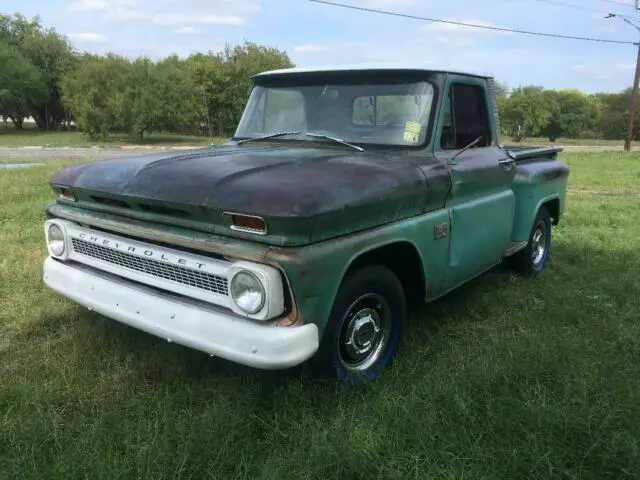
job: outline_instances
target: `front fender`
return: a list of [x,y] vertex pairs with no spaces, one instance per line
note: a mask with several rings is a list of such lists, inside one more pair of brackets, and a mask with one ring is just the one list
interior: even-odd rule
[[449,246],[448,237],[438,238],[434,234],[436,224],[450,221],[446,210],[442,209],[432,212],[389,224],[382,227],[359,232],[346,236],[298,248],[287,248],[283,247],[271,248],[267,256],[268,263],[279,265],[287,277],[295,298],[298,311],[298,321],[302,323],[314,322],[323,331],[328,320],[333,303],[343,279],[349,268],[360,256],[379,248],[398,242],[407,242],[415,247],[421,260],[424,278],[428,280],[429,296],[437,296],[442,288],[447,268]]

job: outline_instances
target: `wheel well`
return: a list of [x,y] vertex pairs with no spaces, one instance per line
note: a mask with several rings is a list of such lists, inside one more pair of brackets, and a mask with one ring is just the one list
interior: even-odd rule
[[560,211],[560,203],[558,198],[547,201],[541,207],[545,207],[553,220],[551,224],[556,225],[559,223]]
[[375,265],[381,265],[386,267],[392,271],[398,278],[402,285],[408,303],[413,304],[424,300],[426,293],[426,284],[422,261],[418,252],[414,245],[406,241],[402,241],[383,246],[364,253],[355,259],[350,265],[345,276],[354,271],[366,266]]

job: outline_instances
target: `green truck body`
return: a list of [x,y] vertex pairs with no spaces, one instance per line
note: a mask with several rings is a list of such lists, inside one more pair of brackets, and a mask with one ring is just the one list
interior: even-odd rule
[[[265,368],[283,368],[309,360],[315,371],[356,383],[376,377],[393,357],[409,300],[431,301],[508,259],[523,273],[535,276],[547,262],[552,225],[558,224],[564,211],[569,168],[557,159],[558,148],[506,149],[501,145],[492,78],[480,75],[397,67],[352,69],[291,69],[259,74],[236,134],[227,145],[177,153],[163,153],[116,159],[69,167],[50,179],[58,200],[47,208],[51,222],[64,222],[94,230],[102,248],[123,249],[97,233],[128,239],[222,261],[268,266],[279,275],[282,307],[262,318],[243,310],[245,304],[273,302],[272,285],[255,283],[249,276],[225,279],[233,319],[244,317],[273,336],[268,346],[242,345],[242,338],[228,340],[241,353],[227,353],[225,342],[217,338],[215,348],[182,337],[178,326],[172,334],[177,342],[249,365]],[[275,346],[281,332],[305,328],[307,345],[296,358],[248,361],[244,357],[273,346],[281,357],[298,346],[283,342],[279,351]],[[137,274],[165,275],[162,281],[177,281],[168,274],[146,271],[134,257],[111,258],[110,250],[94,252],[90,249],[82,253],[104,263],[90,265],[99,270],[106,261],[126,272],[136,268]],[[160,336],[174,326],[144,325],[111,313],[105,306],[102,313]],[[53,289],[87,306],[95,300],[72,295],[48,281]],[[65,263],[51,251],[51,234],[47,232],[50,254],[44,275],[52,262]],[[186,268],[188,259],[177,259],[172,268]],[[170,262],[171,250],[157,260]],[[270,272],[256,271],[258,281]],[[118,270],[110,273],[132,279]],[[139,255],[127,244],[130,255]]]

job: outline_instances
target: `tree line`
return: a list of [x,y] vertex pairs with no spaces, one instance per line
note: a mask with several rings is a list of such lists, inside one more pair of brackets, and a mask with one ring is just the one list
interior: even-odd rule
[[[554,90],[532,85],[518,87],[510,92],[503,86],[498,91],[498,108],[501,120],[502,132],[516,141],[520,141],[526,137],[547,137],[551,142],[559,138],[583,138],[619,140],[625,137],[628,123],[631,88],[619,93],[598,93],[589,95],[576,89]],[[635,124],[634,139],[640,139],[640,112],[638,112]]]
[[43,26],[38,18],[30,20],[20,15],[0,15],[0,114],[13,122],[16,128],[21,129],[25,118],[32,117],[41,130],[66,130],[73,123],[91,138],[101,138],[112,132],[125,132],[132,138],[141,138],[146,132],[161,131],[225,136],[232,133],[238,123],[251,87],[251,76],[262,71],[294,66],[286,52],[249,42],[239,45],[227,46],[220,52],[196,53],[183,60],[174,55],[158,61],[145,58],[131,59],[114,54],[98,55],[76,51],[67,38],[54,30]]
[[[19,14],[0,16],[0,115],[12,121],[16,128],[22,128],[25,117],[32,117],[40,130],[66,130],[73,124],[91,138],[101,138],[112,132],[126,132],[133,140],[154,131],[223,136],[232,134],[240,118],[251,87],[251,76],[261,71],[294,66],[286,52],[250,42],[234,46],[227,46],[220,52],[195,53],[184,59],[173,55],[158,61],[143,58],[131,59],[114,54],[96,55],[75,50],[65,36],[43,25],[38,18],[28,19]],[[589,95],[577,90],[552,90],[537,86],[523,86],[510,90],[503,84],[499,84],[497,99],[503,133],[518,141],[526,137],[546,137],[553,141],[559,137],[621,139],[626,135],[631,89],[618,93],[600,93]],[[635,136],[640,138],[640,111]]]

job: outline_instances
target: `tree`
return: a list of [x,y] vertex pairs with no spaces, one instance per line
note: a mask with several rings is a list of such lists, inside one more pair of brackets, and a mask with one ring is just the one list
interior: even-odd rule
[[520,141],[527,136],[538,136],[550,118],[551,113],[543,94],[543,87],[537,86],[526,86],[514,89],[510,97],[505,101],[501,101],[499,104],[502,126],[506,133],[516,141]]
[[94,138],[106,136],[109,131],[125,131],[133,139],[142,139],[145,133],[159,130],[178,131],[186,129],[194,130],[205,114],[205,107],[196,83],[185,71],[184,63],[176,57],[170,57],[156,64],[145,57],[133,61],[111,54],[104,57],[86,55],[81,58],[76,69],[64,77],[61,83],[65,105],[72,110],[78,125],[88,136]]
[[62,102],[59,84],[63,76],[74,68],[76,58],[69,42],[53,30],[41,31],[35,35],[25,37],[21,47],[25,55],[40,71],[47,88],[47,98],[43,101],[31,104],[31,113],[36,123],[40,129],[56,129],[61,126],[66,127],[68,123],[68,113]]
[[32,104],[42,101],[46,96],[46,86],[38,69],[27,60],[16,47],[7,43],[6,40],[0,40],[0,112],[11,119],[17,129],[21,129],[24,118],[28,116]]
[[542,129],[542,133],[549,138],[550,142],[555,142],[558,137],[577,138],[593,128],[597,124],[598,118],[598,108],[595,102],[582,92],[578,90],[545,90],[543,94],[549,113],[549,118],[546,124]]
[[77,124],[92,139],[106,136],[109,131],[116,130],[123,128],[122,119],[122,96],[127,86],[129,71],[129,61],[125,58],[110,54],[105,57],[99,57],[91,55],[85,55],[78,59],[76,69],[64,75],[60,83],[62,97],[65,107],[72,112]]
[[[619,93],[599,93],[594,96],[600,110],[599,125],[598,127],[605,139],[624,139],[626,135],[628,123],[631,94],[631,88],[629,88]],[[634,140],[640,139],[640,110],[638,110],[636,120],[634,124]]]
[[175,57],[171,57],[155,65],[149,59],[138,59],[130,65],[129,76],[127,86],[124,90],[120,112],[124,130],[128,133],[130,137],[142,139],[145,131],[164,130],[174,131],[187,127],[194,127],[204,115],[205,106],[201,99],[200,91],[196,83],[189,75],[185,75],[181,61]]
[[53,29],[43,29],[38,17],[28,20],[20,14],[10,16],[0,15],[0,39],[16,49],[23,57],[29,63],[39,71],[40,77],[46,88],[46,95],[28,96],[25,113],[33,117],[40,129],[55,129],[61,126],[66,127],[69,121],[69,114],[62,104],[59,87],[59,83],[62,76],[74,67],[75,53],[66,38],[59,34]]
[[219,135],[227,135],[233,132],[237,125],[252,87],[251,76],[263,71],[282,68],[292,67],[293,64],[286,53],[277,49],[259,45],[249,42],[232,47],[228,45],[220,53],[196,54],[191,56],[186,60],[206,105],[206,116],[203,120],[210,132],[214,131]]

